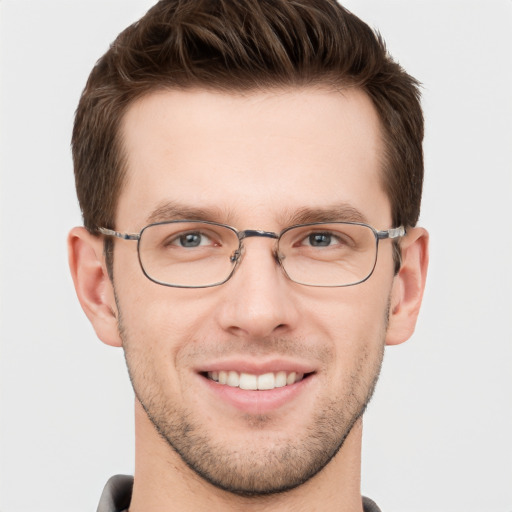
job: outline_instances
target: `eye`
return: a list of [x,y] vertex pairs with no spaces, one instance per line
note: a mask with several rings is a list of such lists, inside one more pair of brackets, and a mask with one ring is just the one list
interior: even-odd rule
[[181,247],[186,248],[193,248],[203,246],[210,246],[216,244],[206,235],[198,231],[193,232],[188,232],[180,234],[169,240],[167,244]]
[[336,241],[331,233],[313,233],[308,236],[304,241],[305,245],[309,245],[315,247],[324,247],[329,246]]
[[336,245],[337,246],[342,245],[346,243],[339,235],[332,232],[315,232],[310,234],[302,240],[302,245],[313,247],[328,247]]

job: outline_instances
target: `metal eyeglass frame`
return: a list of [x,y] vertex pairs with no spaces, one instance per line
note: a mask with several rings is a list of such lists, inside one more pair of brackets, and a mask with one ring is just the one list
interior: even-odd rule
[[[170,287],[181,288],[207,288],[221,285],[228,281],[233,275],[241,260],[243,249],[242,241],[246,238],[255,237],[261,237],[274,239],[279,242],[280,238],[291,229],[318,225],[331,224],[342,224],[363,226],[370,229],[375,236],[376,246],[375,260],[372,268],[368,275],[363,279],[354,283],[339,285],[316,285],[303,283],[290,278],[284,267],[278,254],[274,255],[285,275],[292,282],[305,286],[316,287],[345,287],[352,286],[363,283],[370,278],[374,271],[377,262],[379,241],[386,239],[397,239],[405,236],[406,230],[404,226],[379,231],[368,224],[359,222],[348,222],[342,221],[336,222],[317,222],[293,225],[286,228],[279,233],[260,230],[251,229],[240,231],[233,227],[225,224],[210,221],[206,221],[183,219],[152,223],[146,226],[138,233],[123,233],[110,229],[101,227],[97,228],[98,232],[106,236],[110,236],[131,241],[137,241],[137,251],[139,264],[144,275],[151,281],[157,284]],[[229,274],[224,280],[211,284],[198,286],[170,284],[156,279],[152,277],[147,273],[141,260],[140,251],[140,242],[143,232],[152,226],[168,224],[177,224],[180,223],[198,223],[226,228],[235,233],[239,241],[239,248],[231,255],[231,260],[234,264],[233,268]]]

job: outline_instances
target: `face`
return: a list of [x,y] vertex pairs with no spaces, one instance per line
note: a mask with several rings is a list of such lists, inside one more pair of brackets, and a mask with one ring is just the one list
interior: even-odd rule
[[[146,279],[139,266],[135,242],[115,240],[114,283],[119,322],[127,363],[137,398],[157,431],[189,467],[212,484],[240,495],[277,492],[297,486],[319,472],[337,452],[370,398],[381,364],[393,278],[392,244],[388,241],[381,242],[377,265],[371,278],[360,285],[343,288],[313,288],[288,281],[274,257],[275,240],[267,238],[246,238],[244,258],[231,279],[221,286],[199,289],[183,289],[160,286]],[[124,119],[123,132],[127,158],[126,184],[120,196],[116,221],[117,231],[136,233],[152,221],[189,218],[225,223],[240,230],[255,229],[278,232],[293,223],[304,222],[362,219],[379,230],[391,228],[390,204],[380,183],[382,146],[378,119],[369,99],[359,91],[335,92],[313,89],[231,95],[201,91],[155,93],[132,105]],[[270,390],[245,389],[259,380]]]

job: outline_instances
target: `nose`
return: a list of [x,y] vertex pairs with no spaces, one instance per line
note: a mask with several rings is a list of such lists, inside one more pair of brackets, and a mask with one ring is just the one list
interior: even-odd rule
[[229,281],[223,285],[225,294],[221,304],[218,318],[222,328],[231,334],[256,339],[264,338],[278,333],[282,334],[295,328],[299,316],[297,302],[294,298],[296,285],[286,278],[273,252],[275,242],[268,239],[254,238],[244,240],[244,249],[242,258],[235,273]]

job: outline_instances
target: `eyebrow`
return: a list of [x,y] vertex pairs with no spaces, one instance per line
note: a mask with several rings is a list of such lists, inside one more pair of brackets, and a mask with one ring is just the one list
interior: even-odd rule
[[222,214],[220,209],[202,208],[194,207],[171,201],[166,201],[159,204],[150,214],[147,219],[148,224],[176,220],[186,220],[209,221],[218,221]]
[[[347,203],[341,203],[323,207],[303,207],[294,211],[286,212],[278,217],[281,226],[286,227],[299,224],[305,224],[319,222],[353,222],[368,223],[366,216],[359,210]],[[166,201],[159,204],[150,214],[147,219],[147,224],[176,220],[189,220],[219,222],[228,222],[229,218],[235,217],[218,208],[205,208],[195,207],[172,201]],[[262,228],[262,226],[249,226],[242,229],[248,228],[251,229]]]
[[298,210],[286,218],[286,224],[288,225],[305,224],[319,222],[353,222],[366,223],[368,222],[366,216],[359,210],[347,203],[338,204],[324,207],[314,208],[305,207]]

